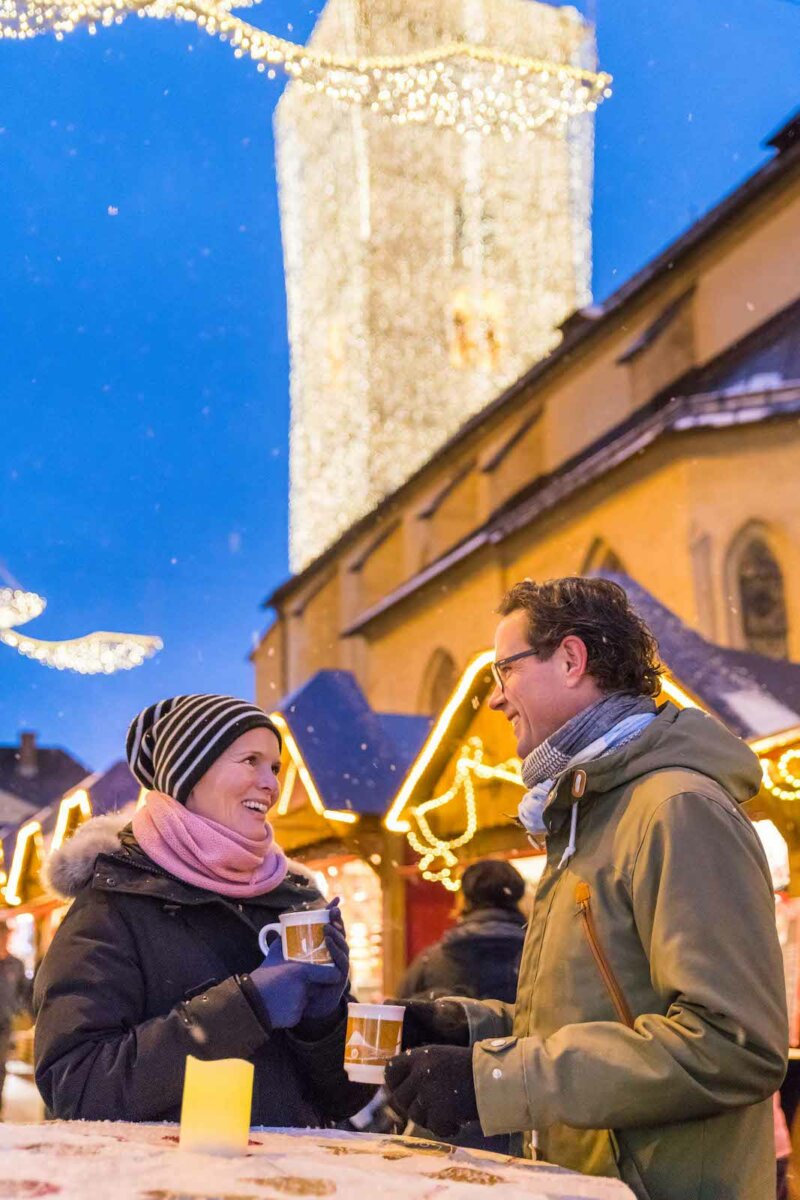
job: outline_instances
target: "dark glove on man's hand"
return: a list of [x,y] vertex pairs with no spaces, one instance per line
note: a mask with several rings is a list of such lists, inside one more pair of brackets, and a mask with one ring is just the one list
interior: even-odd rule
[[405,1052],[391,1060],[386,1069],[385,1081],[389,1103],[396,1112],[440,1137],[449,1137],[457,1133],[462,1126],[478,1118],[477,1105],[472,1066],[472,1050],[468,1048],[441,1046],[431,1046]]
[[391,1000],[386,1003],[402,1004],[405,1008],[402,1036],[402,1048],[406,1050],[434,1044],[468,1047],[470,1043],[468,1020],[465,1007],[456,1001],[447,1000],[431,1001],[413,1001]]
[[328,905],[330,916],[329,923],[325,930],[325,941],[333,964],[325,969],[325,977],[318,982],[314,982],[309,985],[307,1001],[303,1013],[304,1024],[308,1018],[327,1018],[333,1016],[339,1007],[347,988],[349,973],[349,949],[345,934],[344,926],[337,899]]

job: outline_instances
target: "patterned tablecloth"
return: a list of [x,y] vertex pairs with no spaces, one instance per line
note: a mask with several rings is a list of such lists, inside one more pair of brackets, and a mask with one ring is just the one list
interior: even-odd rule
[[475,1200],[488,1192],[496,1200],[631,1200],[632,1193],[618,1181],[591,1178],[502,1156],[452,1148],[418,1139],[314,1130],[253,1130],[247,1155],[232,1160],[180,1151],[177,1130],[175,1125],[141,1125],[106,1122],[55,1122],[33,1125],[0,1124],[0,1200],[54,1196],[64,1200],[277,1200],[281,1197],[337,1197],[344,1200]]

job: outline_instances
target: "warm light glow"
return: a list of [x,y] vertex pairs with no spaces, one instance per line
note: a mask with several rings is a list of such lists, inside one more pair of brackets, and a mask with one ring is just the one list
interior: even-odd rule
[[665,672],[661,679],[661,688],[663,695],[676,704],[681,708],[695,708],[706,711],[703,705],[685,689],[678,684],[669,672]]
[[800,742],[800,726],[795,726],[776,734],[753,740],[748,743],[753,751],[760,756],[768,754],[774,751]]
[[188,1054],[186,1062],[180,1125],[180,1150],[227,1156],[239,1156],[246,1154],[250,1127],[254,1073],[253,1063],[240,1059],[199,1060]]
[[[232,14],[233,0],[0,0],[0,37],[21,40],[52,31],[59,40],[82,24],[93,34],[100,27],[121,23],[127,15],[192,22],[202,30],[231,44],[236,57],[249,56],[274,79],[276,67],[284,70],[310,92],[320,93],[344,105],[357,105],[401,123],[431,122],[461,130],[498,131],[504,136],[533,131],[576,114],[594,110],[610,92],[611,77],[559,55],[552,62],[466,41],[455,41],[411,52],[374,56],[329,52],[304,46],[270,34]],[[562,26],[572,15],[571,10],[563,9]]]
[[451,722],[472,688],[478,676],[488,668],[494,657],[493,651],[485,651],[475,657],[466,669],[450,698],[447,702],[404,781],[384,821],[385,827],[392,832],[407,833],[411,827],[409,821],[402,816],[420,779],[443,740],[447,736]]
[[289,809],[298,774],[297,766],[294,759],[290,757],[287,766],[276,811],[276,815],[285,815]]
[[272,713],[271,718],[279,729],[291,760],[294,764],[309,798],[311,805],[317,813],[330,821],[349,824],[355,824],[359,819],[358,814],[345,810],[333,810],[326,808],[312,777],[303,759],[298,746],[284,718],[278,713]]
[[12,906],[19,906],[22,902],[20,887],[23,871],[26,865],[31,844],[38,847],[40,857],[43,857],[43,846],[41,826],[38,821],[32,820],[21,827],[18,832],[8,882],[4,889],[5,901]]
[[800,800],[800,747],[795,747],[784,751],[775,764],[766,756],[760,756],[764,786],[771,795],[779,800],[792,802]]
[[82,789],[63,798],[59,807],[57,821],[50,848],[51,852],[55,851],[63,844],[72,814],[77,810],[80,814],[82,821],[86,821],[92,817],[92,808],[89,796],[86,790]]

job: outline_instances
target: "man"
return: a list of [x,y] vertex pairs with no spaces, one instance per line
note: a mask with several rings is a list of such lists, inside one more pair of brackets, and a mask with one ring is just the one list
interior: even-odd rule
[[9,933],[7,926],[0,924],[0,1112],[2,1112],[2,1098],[6,1072],[6,1062],[10,1051],[13,1016],[29,1008],[29,987],[22,962],[10,954],[8,949]]
[[788,1040],[783,977],[768,867],[754,828],[739,806],[760,789],[759,763],[750,749],[705,713],[654,703],[660,672],[655,641],[619,586],[599,579],[565,578],[542,584],[519,583],[504,597],[495,643],[495,689],[489,703],[513,725],[526,788],[519,815],[530,836],[546,839],[547,858],[526,939],[515,1006],[462,999],[410,1004],[406,1023],[411,1050],[395,1059],[386,1073],[393,1108],[443,1137],[478,1116],[485,1134],[522,1133],[524,1152],[530,1154],[534,1130],[540,1157],[585,1173],[623,1178],[640,1200],[766,1200],[776,1189],[771,1096],[784,1077]]

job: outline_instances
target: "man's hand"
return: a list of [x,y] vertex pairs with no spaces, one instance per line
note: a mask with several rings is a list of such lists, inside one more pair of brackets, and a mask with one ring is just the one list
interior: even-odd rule
[[390,1105],[396,1112],[440,1137],[448,1137],[457,1133],[462,1126],[478,1118],[477,1106],[472,1067],[472,1052],[470,1048],[439,1046],[431,1046],[409,1051],[392,1059],[386,1069],[386,1085]]
[[433,1044],[468,1047],[470,1042],[468,1021],[465,1008],[459,1002],[450,1000],[428,1001],[418,1001],[388,1000],[392,1004],[402,1004],[405,1008],[402,1037],[402,1048],[407,1050]]

